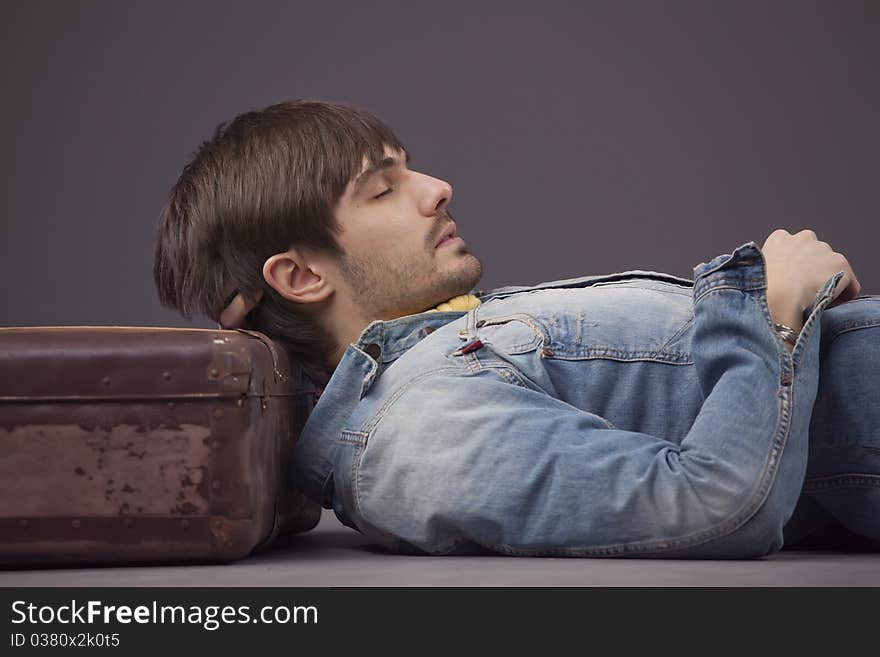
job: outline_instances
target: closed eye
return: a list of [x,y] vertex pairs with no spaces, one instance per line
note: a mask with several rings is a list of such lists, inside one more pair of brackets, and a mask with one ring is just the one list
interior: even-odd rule
[[382,197],[392,192],[394,188],[388,188],[374,197],[374,199],[377,199]]

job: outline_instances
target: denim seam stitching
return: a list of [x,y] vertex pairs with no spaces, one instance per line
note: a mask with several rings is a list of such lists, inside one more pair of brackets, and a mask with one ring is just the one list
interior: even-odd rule
[[[703,262],[694,268],[695,278],[695,283],[700,280],[708,277],[720,271],[728,271],[732,262],[734,267],[738,265],[753,266],[760,260],[763,264],[764,260],[763,254],[755,241],[750,241],[735,249],[733,253],[729,254],[721,254],[712,259],[708,262]],[[716,265],[711,264],[717,261]]]
[[847,487],[876,488],[880,488],[880,476],[875,475],[852,473],[836,475],[823,477],[807,478],[805,480],[803,490],[811,492],[816,491],[833,490]]
[[699,292],[695,297],[694,303],[696,304],[706,296],[714,292],[727,289],[735,290],[744,293],[752,290],[739,286],[726,284],[728,282],[722,282],[718,284],[711,284],[701,288]]
[[840,329],[835,332],[830,340],[833,340],[841,334],[865,328],[880,327],[880,320],[864,320],[862,321],[855,321],[843,324]]
[[411,387],[419,383],[424,379],[439,373],[448,373],[461,376],[464,375],[459,367],[448,367],[437,368],[424,372],[410,379],[391,394],[367,422],[363,426],[361,430],[369,435],[387,411],[390,406]]
[[[659,349],[659,353],[668,353],[666,350],[668,346],[680,337],[684,335],[689,326],[693,324],[695,319],[693,314],[692,314],[675,333],[667,339]],[[680,352],[671,352],[680,355]]]
[[[499,371],[501,376],[511,384],[529,390],[543,394],[549,394],[545,389],[524,375],[513,366],[506,364],[502,365],[498,364],[482,365],[482,370],[494,370]],[[506,372],[509,376],[505,376]]]
[[660,364],[679,365],[694,365],[691,354],[676,352],[670,352],[662,353],[657,351],[629,352],[611,349],[599,350],[595,348],[579,353],[559,352],[555,350],[552,356],[546,357],[553,360],[611,360],[621,362],[655,362]]
[[356,445],[364,445],[368,437],[367,433],[360,431],[343,430],[335,440],[337,442]]
[[483,368],[476,352],[476,351],[463,355],[463,361],[466,367],[469,372],[476,372]]

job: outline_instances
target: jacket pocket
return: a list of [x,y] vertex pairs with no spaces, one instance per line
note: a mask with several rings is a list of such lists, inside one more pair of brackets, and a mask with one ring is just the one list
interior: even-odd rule
[[547,339],[546,328],[542,326],[538,320],[528,314],[518,313],[478,320],[476,324],[479,338],[486,344],[511,355],[522,354],[534,351],[543,346]]

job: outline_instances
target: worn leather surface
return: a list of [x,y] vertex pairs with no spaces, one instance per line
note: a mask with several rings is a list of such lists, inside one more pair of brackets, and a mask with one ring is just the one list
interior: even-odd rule
[[131,563],[236,559],[268,544],[279,534],[311,529],[318,522],[320,509],[288,484],[284,464],[314,402],[314,390],[281,348],[262,334],[250,331],[143,327],[0,327],[0,562],[10,566],[31,563]]

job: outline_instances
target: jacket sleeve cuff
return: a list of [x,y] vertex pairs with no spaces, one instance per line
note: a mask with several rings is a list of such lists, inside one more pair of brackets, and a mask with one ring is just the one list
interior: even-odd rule
[[[694,285],[693,294],[695,303],[708,292],[719,287],[735,288],[745,291],[755,291],[767,288],[765,259],[759,247],[753,240],[741,245],[730,254],[724,254],[717,256],[708,262],[701,263],[694,268]],[[805,324],[819,304],[832,294],[845,273],[839,271],[827,279],[803,314],[803,323]]]
[[722,254],[707,262],[701,263],[694,268],[694,288],[693,293],[695,302],[711,290],[721,287],[736,288],[745,291],[752,291],[766,288],[766,273],[763,255],[755,242],[751,241],[740,246],[730,254]]

